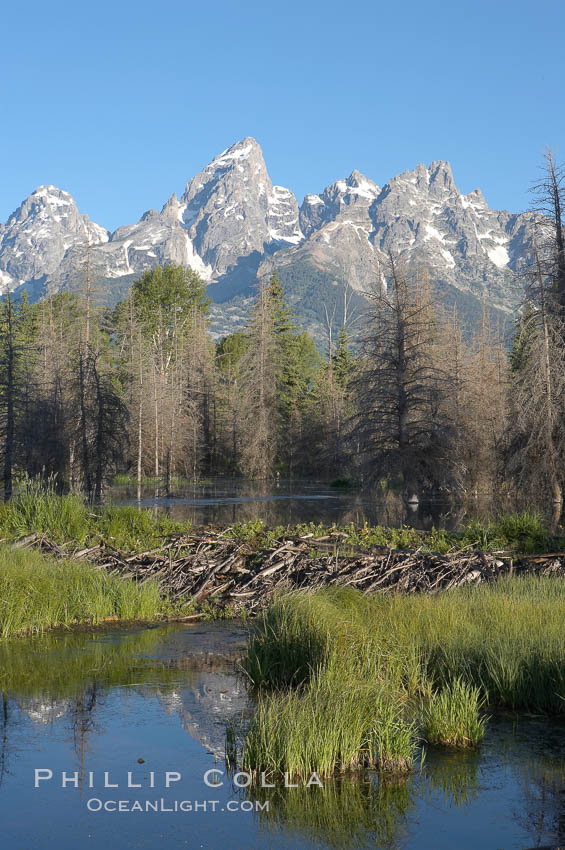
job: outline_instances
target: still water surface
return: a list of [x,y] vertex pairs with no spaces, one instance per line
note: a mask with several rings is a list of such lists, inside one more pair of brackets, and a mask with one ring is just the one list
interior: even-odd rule
[[[362,780],[327,783],[325,788],[271,789],[255,794],[235,787],[223,761],[225,723],[253,711],[243,681],[235,674],[234,661],[246,641],[246,630],[236,622],[112,631],[52,634],[39,638],[4,641],[0,645],[0,832],[0,846],[9,850],[76,850],[80,848],[223,848],[385,848],[389,850],[515,850],[565,843],[565,738],[563,725],[532,718],[515,723],[511,718],[491,720],[484,743],[475,754],[428,753],[423,770],[404,779],[380,784],[376,776],[368,773]],[[88,811],[92,807],[121,799],[144,806],[149,799],[170,810],[176,801],[190,801],[193,811]],[[215,775],[223,784],[208,788],[203,775],[213,767],[226,773]],[[34,769],[52,770],[53,777],[34,788]],[[182,778],[165,788],[165,771],[178,773]],[[63,771],[79,785],[60,786]],[[253,811],[257,800],[269,803],[269,811]],[[104,788],[104,773],[118,787]],[[127,788],[128,774],[142,788]]]
[[138,499],[136,488],[112,488],[108,494],[111,500],[120,504],[133,504],[143,508],[152,508],[157,512],[165,512],[173,519],[180,521],[190,520],[195,526],[212,524],[222,526],[262,519],[267,526],[290,525],[306,522],[346,524],[352,522],[358,526],[364,523],[394,526],[408,525],[425,531],[433,526],[454,529],[461,520],[462,510],[455,511],[444,502],[406,503],[398,494],[391,491],[346,488],[342,489],[310,481],[249,481],[233,479],[213,479],[199,484],[186,484],[173,487],[170,494],[154,487],[144,487]]

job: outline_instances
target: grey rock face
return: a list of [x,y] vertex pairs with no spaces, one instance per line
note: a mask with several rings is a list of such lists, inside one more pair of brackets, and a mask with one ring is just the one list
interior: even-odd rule
[[66,254],[77,247],[85,248],[89,240],[92,245],[104,244],[109,238],[109,232],[93,222],[85,215],[80,214],[72,197],[67,193],[53,186],[41,186],[31,194],[0,228],[0,286],[2,291],[12,290],[22,284],[51,275],[56,275]]
[[305,235],[310,236],[314,231],[318,230],[326,223],[334,220],[349,209],[355,212],[353,216],[359,218],[359,213],[362,208],[367,215],[368,208],[378,197],[381,190],[375,183],[362,175],[359,171],[354,170],[347,180],[340,180],[327,187],[321,195],[307,194],[300,209],[300,224]]
[[256,252],[263,254],[270,244],[294,244],[302,239],[298,223],[298,205],[291,191],[271,184],[260,147],[254,139],[249,137],[225,150],[189,182],[180,203],[182,221],[198,253],[216,278],[235,266],[244,258]]
[[373,244],[373,225],[370,212],[376,203],[381,191],[377,185],[355,170],[346,180],[340,180],[329,186],[319,195],[307,195],[300,210],[300,222],[307,239],[295,250],[279,251],[262,268],[278,268],[297,263],[308,262],[314,267],[330,271],[340,281],[346,280],[353,289],[365,291],[376,272],[378,261]]
[[0,229],[0,285],[5,291],[41,279],[46,290],[55,291],[70,284],[84,271],[87,241],[86,235],[90,236],[92,270],[97,277],[106,281],[141,272],[157,264],[168,263],[182,264],[194,269],[206,280],[214,281],[252,256],[254,260],[248,268],[256,269],[260,257],[284,246],[297,244],[304,239],[299,227],[298,205],[292,192],[271,182],[258,143],[253,139],[247,138],[223,152],[190,181],[180,201],[174,193],[160,211],[150,210],[143,215],[137,224],[120,227],[112,234],[80,215],[71,196],[53,187],[42,187],[30,196]]
[[390,180],[381,190],[357,172],[325,189],[321,195],[307,195],[301,208],[301,226],[308,239],[298,248],[276,253],[264,267],[288,268],[305,263],[332,271],[335,276],[360,292],[370,290],[380,278],[389,252],[426,265],[430,269],[432,279],[480,298],[486,297],[491,304],[504,310],[512,310],[520,297],[521,287],[516,275],[523,268],[529,248],[533,216],[529,214],[514,215],[489,209],[479,189],[464,196],[457,190],[448,162],[434,162],[428,167],[421,165]]
[[145,213],[137,224],[119,227],[112,235],[109,242],[92,253],[94,267],[100,276],[111,278],[144,271],[156,265],[169,263],[185,265],[195,270],[206,280],[210,279],[211,271],[196,252],[192,243],[180,219],[180,206],[174,194],[166,203],[161,212],[150,210]]
[[71,195],[52,186],[38,188],[0,228],[0,289],[4,291],[34,284],[34,295],[67,287],[83,275],[88,240],[93,274],[108,290],[108,301],[120,288],[120,277],[127,281],[155,264],[176,263],[195,269],[210,284],[209,295],[218,303],[213,317],[219,328],[238,327],[246,321],[242,311],[257,279],[277,268],[288,281],[302,281],[291,299],[299,317],[306,279],[310,300],[317,281],[346,283],[359,293],[367,293],[379,279],[389,251],[429,267],[432,280],[453,291],[477,299],[486,298],[490,304],[508,313],[516,307],[522,288],[520,275],[529,252],[533,215],[490,210],[479,189],[464,196],[457,188],[448,162],[437,161],[397,175],[381,188],[357,171],[327,187],[323,192],[306,196],[299,211],[292,191],[272,184],[258,143],[249,136],[220,154],[188,183],[180,201],[174,193],[160,211],[148,210],[136,224],[121,226],[112,234],[79,213]]
[[515,306],[518,288],[513,272],[519,271],[528,252],[530,227],[533,215],[510,216],[507,212],[490,211],[479,189],[463,196],[455,186],[449,163],[435,161],[427,169],[422,165],[391,180],[384,188],[373,212],[375,248],[384,253],[391,251],[408,256],[415,255],[431,269],[432,276],[481,297],[486,297],[495,305],[508,310]]

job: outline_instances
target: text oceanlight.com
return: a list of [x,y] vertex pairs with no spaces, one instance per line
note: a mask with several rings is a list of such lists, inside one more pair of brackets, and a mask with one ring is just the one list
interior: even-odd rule
[[86,808],[91,812],[116,812],[120,813],[141,812],[162,812],[169,813],[180,812],[184,813],[233,812],[254,812],[269,811],[269,801],[262,802],[246,800],[242,801],[230,800],[223,804],[218,800],[166,800],[162,798],[154,800],[102,800],[98,798],[91,798],[86,801]]

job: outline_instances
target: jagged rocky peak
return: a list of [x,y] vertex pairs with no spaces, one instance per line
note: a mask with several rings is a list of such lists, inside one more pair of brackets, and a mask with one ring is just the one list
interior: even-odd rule
[[473,191],[465,195],[461,195],[461,203],[464,208],[471,208],[475,213],[480,215],[483,212],[488,211],[488,206],[480,188],[478,188]]
[[254,138],[248,137],[233,145],[214,158],[203,170],[188,182],[181,202],[186,208],[184,217],[185,223],[190,224],[191,211],[196,207],[195,201],[199,203],[207,198],[218,184],[229,186],[232,182],[239,183],[249,183],[251,178],[256,185],[255,190],[260,194],[265,194],[266,182],[270,183],[261,148]]
[[42,185],[33,191],[22,203],[14,213],[9,218],[7,224],[12,224],[30,215],[39,214],[48,211],[62,215],[66,215],[72,209],[76,209],[76,205],[71,195],[67,192],[52,185]]
[[321,293],[328,279],[346,277],[351,287],[363,293],[378,276],[381,260],[390,251],[428,266],[432,279],[459,292],[488,299],[506,310],[514,308],[514,272],[519,270],[530,250],[531,216],[490,210],[480,190],[461,195],[455,184],[449,163],[441,160],[419,165],[389,180],[382,189],[357,169],[318,193],[306,195],[299,211],[294,193],[285,187],[273,185],[258,142],[247,136],[212,159],[187,185],[180,199],[173,193],[159,211],[149,209],[136,224],[120,226],[112,235],[80,213],[71,195],[55,186],[39,186],[0,227],[0,293],[26,285],[33,297],[62,289],[83,274],[86,248],[90,241],[92,274],[107,287],[112,301],[112,280],[137,274],[160,263],[178,263],[191,267],[213,285],[208,292],[219,302],[229,303],[239,293],[249,293],[267,266],[287,272],[287,281],[296,281],[295,297],[299,313],[303,282],[320,279]]
[[151,208],[143,213],[139,221],[142,222],[146,222],[154,220],[159,218],[161,214],[153,208]]
[[358,170],[354,170],[348,178],[340,179],[326,187],[322,193],[316,195],[312,194],[306,195],[300,210],[300,224],[302,230],[307,237],[328,222],[334,220],[344,209],[354,205],[361,205],[365,208],[372,203],[379,197],[381,189],[375,182],[366,177]]
[[450,165],[444,161],[436,161],[427,166],[420,165],[412,171],[405,172],[387,183],[375,213],[375,242],[381,250],[419,256],[440,280],[453,280],[459,287],[464,278],[469,281],[470,288],[482,297],[487,292],[500,304],[509,303],[509,278],[503,276],[509,269],[516,270],[525,255],[525,245],[520,228],[508,213],[490,210],[479,188],[463,196],[455,185]]
[[97,245],[108,242],[109,232],[80,213],[74,200],[68,192],[51,185],[44,185],[37,188],[11,215],[6,223],[0,226],[0,288],[2,292],[15,289],[21,284],[40,279],[57,271],[66,254],[78,245]]
[[381,189],[373,181],[367,178],[356,169],[345,179],[341,179],[330,185],[325,189],[321,197],[324,202],[332,201],[341,204],[348,204],[360,198],[371,200],[375,199],[379,196]]
[[346,194],[354,195],[371,199],[375,199],[380,193],[381,189],[376,183],[368,178],[357,170],[354,170],[346,180]]
[[174,192],[162,207],[161,214],[166,220],[173,222],[178,222],[182,220],[182,214],[181,207],[176,192]]
[[3,228],[6,232],[10,228],[16,227],[25,221],[32,222],[40,220],[57,225],[62,230],[81,230],[90,234],[91,240],[95,243],[108,241],[109,233],[106,229],[90,221],[88,215],[81,215],[73,198],[69,193],[52,185],[45,185],[39,187],[24,200],[20,206],[9,218]]
[[411,170],[407,170],[388,181],[383,189],[384,196],[397,193],[404,194],[411,196],[422,195],[439,200],[453,194],[459,194],[454,182],[450,164],[446,161],[435,161],[428,166],[420,164]]
[[266,167],[261,149],[255,139],[247,137],[218,155],[188,183],[179,205],[179,215],[198,254],[217,276],[234,268],[245,257],[262,254],[272,243],[298,244],[303,237],[299,227],[297,202],[291,191],[283,187],[273,186]]
[[59,207],[59,214],[68,215],[67,207],[72,208],[76,206],[72,197],[69,193],[52,185],[44,185],[38,187],[35,191],[30,194],[8,220],[8,224],[15,223],[30,215],[39,214],[46,210],[53,211]]
[[243,162],[258,159],[264,164],[262,149],[256,140],[252,137],[245,137],[244,139],[235,143],[214,158],[209,165],[205,167],[204,171],[210,170],[215,171],[219,169],[228,169],[234,167],[243,168]]
[[455,185],[450,164],[446,161],[437,161],[431,163],[428,168],[429,178],[430,194],[435,194],[444,195],[453,193],[458,191]]

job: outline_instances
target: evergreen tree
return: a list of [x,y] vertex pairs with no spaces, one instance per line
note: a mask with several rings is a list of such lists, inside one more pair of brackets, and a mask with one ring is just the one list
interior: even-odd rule
[[248,346],[242,362],[242,392],[239,400],[240,438],[239,451],[242,471],[247,477],[266,478],[274,473],[280,424],[280,411],[277,395],[277,379],[280,374],[280,347],[277,340],[276,305],[267,284],[260,282],[259,293],[247,334]]
[[350,348],[348,334],[344,324],[339,330],[337,345],[336,349],[332,356],[332,368],[334,378],[341,388],[346,389],[354,371],[355,367],[354,359]]
[[319,358],[314,342],[307,332],[300,332],[295,322],[295,317],[285,298],[283,285],[277,275],[273,274],[268,284],[266,292],[270,303],[275,344],[274,349],[276,389],[279,409],[278,414],[279,429],[277,436],[277,459],[292,477],[296,465],[303,459],[303,430],[302,425],[307,395],[311,391],[314,378],[319,364]]
[[248,349],[248,338],[245,332],[240,331],[227,336],[218,342],[216,349],[216,368],[218,379],[218,424],[219,440],[218,459],[219,469],[235,476],[240,470],[240,462],[239,451],[241,439],[240,434],[240,412],[244,357]]

